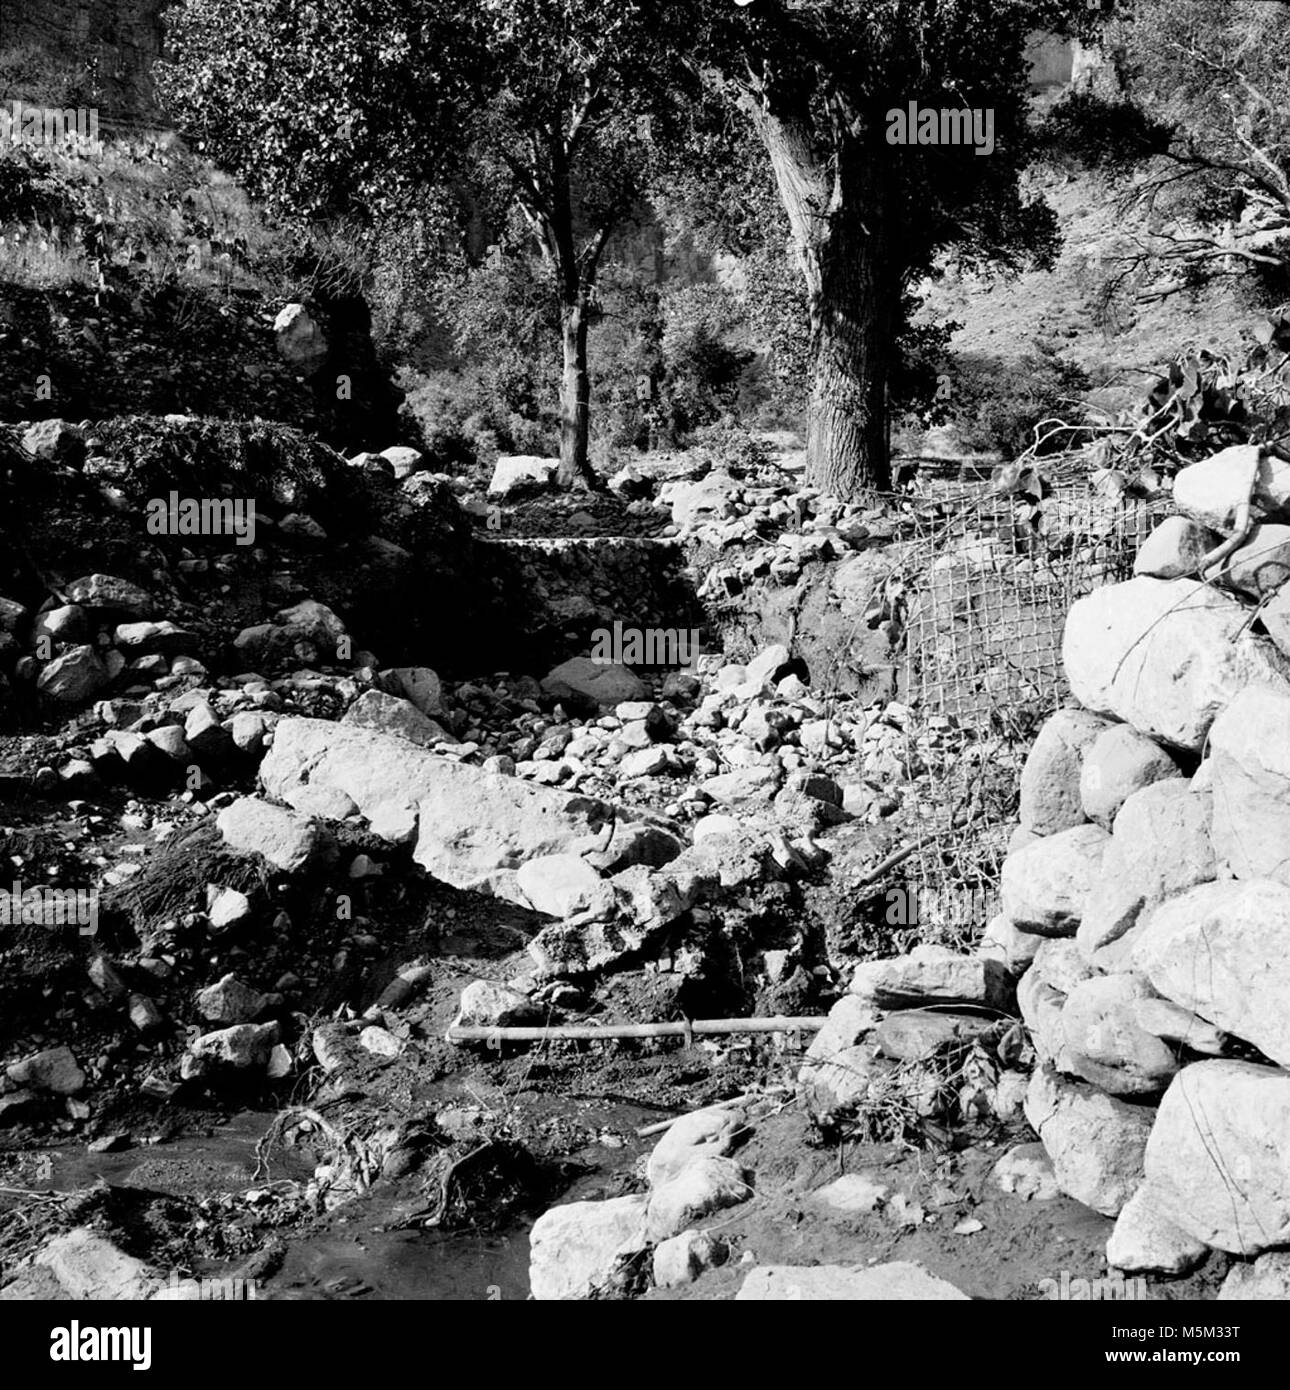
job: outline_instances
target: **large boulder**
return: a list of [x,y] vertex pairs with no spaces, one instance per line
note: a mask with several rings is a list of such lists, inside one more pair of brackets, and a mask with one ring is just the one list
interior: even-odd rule
[[625,1259],[646,1249],[643,1231],[646,1196],[630,1195],[599,1202],[589,1201],[572,1203],[550,1209],[536,1221],[530,1232],[530,1285],[533,1298],[540,1301],[583,1299],[610,1285]]
[[1145,913],[1168,898],[1216,877],[1217,864],[1210,836],[1213,801],[1210,793],[1193,791],[1187,781],[1170,779],[1147,786],[1126,800],[1116,818],[1114,831],[1096,883],[1085,902],[1076,940],[1087,960],[1104,971],[1124,969]]
[[921,943],[906,955],[878,961],[862,962],[853,974],[850,991],[883,1009],[908,1009],[933,1004],[973,1004],[996,1008],[1005,1002],[1008,992],[1006,973],[994,959],[984,956],[970,956],[933,943]]
[[72,648],[43,667],[36,681],[38,691],[47,698],[62,704],[73,705],[86,703],[109,682],[110,676],[94,648],[88,645],[80,645]]
[[1076,933],[1086,898],[1098,879],[1103,857],[1112,839],[1100,826],[1085,824],[1030,843],[1007,857],[1003,867],[1001,885],[1001,909],[1019,930],[1046,936],[1070,936]]
[[646,700],[649,694],[648,687],[628,667],[612,664],[602,664],[589,657],[574,657],[554,668],[541,682],[542,692],[555,699],[606,708],[622,703]]
[[290,874],[299,873],[334,856],[334,840],[324,826],[311,818],[253,797],[245,797],[234,801],[219,813],[216,824],[225,844],[236,853],[246,855],[259,854],[279,871]]
[[1248,501],[1252,503],[1256,516],[1276,516],[1284,514],[1290,502],[1290,463],[1266,454],[1259,445],[1237,445],[1225,449],[1207,459],[1185,466],[1175,477],[1173,491],[1174,501],[1183,513],[1206,526],[1225,532],[1233,528],[1238,510]]
[[741,1203],[753,1194],[741,1165],[735,1159],[715,1154],[706,1154],[694,1158],[675,1175],[654,1187],[649,1196],[645,1219],[645,1236],[651,1244],[676,1236],[716,1212]]
[[329,344],[322,328],[302,303],[290,303],[281,310],[274,322],[275,345],[284,362],[302,375],[311,376],[321,369],[329,355]]
[[[527,862],[550,856],[561,856],[561,862],[607,846],[614,832],[615,810],[609,803],[450,762],[448,774],[431,779],[418,803],[419,833],[413,859],[431,874],[454,887],[488,893],[525,907],[532,906],[530,891],[542,895],[543,909],[582,900],[583,888],[570,895],[567,874],[556,883],[550,873],[529,879],[527,888],[518,880],[518,870]],[[588,880],[585,893],[596,898]]]
[[424,456],[419,450],[404,446],[392,446],[381,451],[380,457],[391,465],[396,481],[403,482],[418,472],[423,471],[427,466]]
[[260,992],[247,985],[232,973],[227,973],[219,981],[197,992],[194,1002],[198,1013],[205,1021],[230,1026],[254,1022],[265,1010],[269,1002]]
[[534,488],[547,488],[553,484],[559,461],[535,456],[499,456],[488,489],[489,496],[506,497]]
[[276,1021],[257,1024],[249,1023],[233,1025],[193,1038],[181,1060],[180,1072],[182,1079],[191,1080],[227,1069],[238,1071],[267,1066],[280,1035],[280,1028]]
[[1182,516],[1172,516],[1163,520],[1152,532],[1141,546],[1135,559],[1133,574],[1163,579],[1196,578],[1206,556],[1222,543],[1223,537],[1219,532]]
[[1262,621],[1266,630],[1280,652],[1290,658],[1290,585],[1287,585],[1270,598],[1262,607]]
[[1047,720],[1036,738],[1023,768],[1020,785],[1020,819],[1023,826],[1039,835],[1050,835],[1082,824],[1087,819],[1081,804],[1081,771],[1084,752],[1109,726],[1106,720],[1081,709],[1062,709]]
[[9,1064],[5,1071],[9,1080],[16,1085],[66,1095],[73,1095],[84,1087],[86,1077],[70,1048],[65,1045],[59,1045],[38,1052],[31,1056]]
[[1124,721],[1154,738],[1183,749],[1199,752],[1215,718],[1248,683],[1277,680],[1290,668],[1272,644],[1247,632],[1249,611],[1236,600],[1196,581],[1164,581],[1145,577],[1098,589],[1074,603],[1068,615],[1063,643],[1063,660],[1072,691],[1086,708]]
[[823,1026],[811,1041],[797,1078],[809,1100],[821,1108],[828,1109],[867,1091],[869,1069],[876,1052],[876,1045],[865,1041],[879,1023],[880,1015],[870,999],[849,993],[832,1006]]
[[516,870],[526,861],[546,854],[584,855],[612,848],[620,835],[630,835],[632,823],[606,802],[479,769],[423,750],[399,738],[328,721],[286,717],[277,723],[273,745],[260,768],[266,793],[289,804],[305,788],[342,792],[379,834],[400,829],[409,812],[417,811],[419,830],[414,857],[430,874],[455,887],[492,894],[525,907],[530,903],[516,882]]
[[77,605],[93,612],[113,614],[138,619],[152,618],[156,603],[147,592],[131,582],[118,576],[94,573],[74,580],[65,590],[65,596],[69,604]]
[[1018,1011],[1030,1035],[1032,1045],[1040,1061],[1050,1063],[1062,1072],[1073,1073],[1075,1068],[1068,1051],[1062,1017],[1068,995],[1045,981],[1039,972],[1032,968],[1019,980],[1016,991]]
[[566,918],[584,914],[603,920],[612,915],[616,904],[613,889],[583,858],[575,854],[556,853],[530,858],[518,868],[516,876],[517,887],[535,911],[551,917]]
[[1151,1200],[1169,1220],[1209,1246],[1247,1257],[1271,1248],[1290,1244],[1290,1076],[1281,1070],[1236,1060],[1211,1060],[1188,1066],[1176,1077],[1162,1100],[1146,1151],[1146,1179]]
[[397,667],[382,671],[377,678],[378,687],[388,694],[409,701],[424,715],[433,719],[443,713],[441,681],[436,673],[429,667]]
[[456,743],[455,739],[436,721],[428,717],[407,699],[394,696],[374,688],[364,692],[347,710],[341,722],[402,738],[421,747],[429,748],[438,743]]
[[729,1250],[720,1237],[693,1228],[659,1243],[654,1252],[652,1262],[654,1285],[660,1288],[680,1287],[692,1283],[706,1270],[725,1261]]
[[1223,1031],[1197,1014],[1171,1001],[1158,997],[1145,997],[1133,1002],[1133,1018],[1139,1027],[1173,1045],[1201,1055],[1222,1056],[1228,1051],[1229,1039]]
[[1060,1019],[1070,1064],[1079,1076],[1115,1096],[1153,1095],[1161,1092],[1180,1068],[1173,1051],[1164,1041],[1139,1026],[1134,1009],[1135,1002],[1154,993],[1138,975],[1128,973],[1090,978],[1077,984],[1067,998]]
[[1252,1261],[1233,1264],[1217,1296],[1217,1301],[1290,1301],[1290,1251],[1272,1251]]
[[1107,1263],[1112,1268],[1125,1273],[1157,1272],[1175,1276],[1187,1273],[1202,1261],[1208,1253],[1208,1247],[1177,1225],[1161,1212],[1152,1198],[1150,1188],[1144,1185],[1121,1211],[1106,1248]]
[[1029,974],[1069,996],[1085,981],[1098,977],[1100,972],[1088,963],[1081,953],[1075,940],[1068,938],[1038,938],[1038,948],[1035,952]]
[[647,1161],[647,1177],[652,1186],[662,1185],[677,1177],[681,1171],[699,1158],[711,1156],[728,1156],[742,1135],[749,1131],[743,1112],[737,1106],[707,1108],[689,1113],[673,1123],[656,1145]]
[[54,418],[39,421],[29,427],[22,435],[21,444],[25,453],[42,461],[53,461],[77,467],[83,462],[86,451],[85,434],[81,427],[60,419]]
[[1290,580],[1290,526],[1266,524],[1253,527],[1244,543],[1229,556],[1219,577],[1225,585],[1258,600],[1278,591]]
[[316,600],[306,599],[277,613],[272,623],[259,624],[242,630],[234,641],[234,649],[257,669],[279,664],[329,663],[339,660],[341,651],[346,649],[347,634],[343,621],[333,610]]
[[148,655],[158,654],[168,659],[183,655],[191,655],[199,649],[199,640],[197,635],[169,621],[147,621],[121,624],[116,627],[113,638],[114,644],[123,654],[132,659]]
[[34,1258],[34,1266],[52,1272],[65,1298],[77,1301],[141,1301],[151,1299],[161,1284],[160,1276],[145,1263],[125,1253],[100,1235],[86,1227],[78,1227],[56,1236],[45,1244]]
[[1290,1066],[1290,887],[1272,880],[1220,881],[1199,886],[1153,910],[1133,950],[1133,961],[1161,994],[1224,1030],[1253,1044],[1274,1061]]
[[1269,877],[1290,885],[1290,685],[1257,685],[1245,688],[1216,720],[1211,733],[1211,777],[1214,799],[1213,836],[1216,851],[1238,878]]
[[1083,1083],[1072,1081],[1044,1067],[1033,1073],[1025,1104],[1026,1119],[1038,1134],[1051,1160],[1058,1183],[1064,1193],[1106,1216],[1117,1216],[1140,1186],[1143,1174],[1143,1159],[1155,1112],[1125,1103]]
[[659,499],[671,508],[673,524],[685,531],[705,522],[718,520],[735,514],[734,496],[739,490],[739,482],[724,469],[716,469],[697,481],[681,480],[665,485]]
[[1127,725],[1116,725],[1101,733],[1087,750],[1080,777],[1080,794],[1083,810],[1089,819],[1110,829],[1121,806],[1134,793],[1155,782],[1180,776],[1181,772],[1173,758],[1155,742]]

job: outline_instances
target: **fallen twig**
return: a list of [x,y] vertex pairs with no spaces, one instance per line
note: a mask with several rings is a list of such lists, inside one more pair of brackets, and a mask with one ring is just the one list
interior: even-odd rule
[[937,841],[941,836],[933,835],[924,837],[900,849],[882,861],[873,869],[856,881],[855,887],[863,887],[880,879],[888,872],[903,862],[919,850]]

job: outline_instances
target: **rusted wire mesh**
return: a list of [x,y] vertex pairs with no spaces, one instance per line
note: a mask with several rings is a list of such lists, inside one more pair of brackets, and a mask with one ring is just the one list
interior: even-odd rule
[[910,861],[908,881],[920,900],[922,938],[960,944],[978,934],[996,909],[997,882],[1015,816],[1018,775],[1036,730],[1070,695],[1060,655],[1065,617],[1074,600],[1097,587],[1130,577],[1138,547],[1170,509],[1167,499],[1138,499],[1077,478],[1059,484],[1041,503],[1021,495],[1000,496],[987,484],[929,484],[917,507],[917,544],[906,574],[906,697],[917,713],[910,725],[909,757],[930,771],[931,795],[918,801],[922,834],[933,841]]

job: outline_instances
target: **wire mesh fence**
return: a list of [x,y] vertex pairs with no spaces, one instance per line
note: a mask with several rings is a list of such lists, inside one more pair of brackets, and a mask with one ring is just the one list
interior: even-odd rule
[[1058,482],[1047,496],[1001,495],[988,484],[928,484],[915,509],[917,545],[907,573],[905,689],[919,716],[911,722],[907,754],[911,770],[926,769],[933,792],[918,803],[924,847],[911,859],[907,879],[922,905],[922,937],[957,944],[977,935],[997,908],[997,883],[1015,818],[1018,777],[1035,731],[1070,695],[1060,654],[1066,614],[1076,599],[1102,585],[1131,577],[1137,549],[1171,508],[1167,498],[1143,498],[1093,483],[1085,476]]
[[924,563],[911,581],[906,622],[906,691],[924,713],[943,715],[982,736],[995,732],[1022,735],[1062,704],[1069,692],[1060,657],[1065,616],[1075,599],[1101,585],[1130,577],[1137,548],[1168,510],[1167,501],[1106,494],[1082,482],[1059,488],[1041,502],[996,495],[987,487],[961,488],[938,497],[935,512],[919,518],[919,539],[925,548]]

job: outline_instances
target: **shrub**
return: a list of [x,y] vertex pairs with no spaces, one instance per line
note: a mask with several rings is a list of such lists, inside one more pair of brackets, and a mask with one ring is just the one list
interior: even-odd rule
[[[1077,424],[1080,398],[1090,389],[1090,380],[1084,370],[1040,343],[1022,359],[1003,359],[976,353],[953,356],[944,363],[939,374],[948,380],[949,398],[918,417],[918,422],[955,425],[967,451],[998,452],[1011,459],[1035,444],[1035,427],[1043,420],[1053,418]],[[1056,438],[1044,452],[1067,448],[1080,441],[1075,433],[1066,433]]]
[[697,284],[670,291],[663,296],[661,409],[672,436],[679,437],[722,419],[736,407],[742,373],[755,354],[750,350],[731,346],[731,339],[742,326],[740,310],[732,296],[718,284]]

